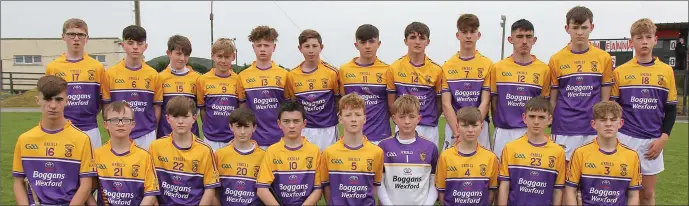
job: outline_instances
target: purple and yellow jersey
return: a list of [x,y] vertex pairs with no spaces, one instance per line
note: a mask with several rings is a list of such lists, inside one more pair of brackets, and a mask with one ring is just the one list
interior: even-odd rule
[[[483,90],[490,91],[489,70],[493,62],[488,58],[476,51],[473,57],[464,59],[460,57],[458,52],[445,62],[442,67],[444,75],[442,87],[442,92],[449,92],[452,97],[452,105],[455,112],[462,108],[470,106],[479,108],[481,101],[481,95]],[[488,116],[486,116],[486,120],[488,120]]]
[[606,152],[600,149],[596,139],[595,140],[575,150],[568,168],[566,186],[576,188],[581,191],[581,198],[584,205],[627,205],[627,191],[641,189],[641,183],[642,177],[640,171],[640,162],[638,154],[633,150],[623,145],[618,142],[616,149],[611,152]]
[[394,79],[392,76],[391,70],[387,64],[377,59],[373,64],[367,65],[363,65],[356,63],[356,57],[349,62],[341,66],[338,73],[340,85],[340,92],[342,96],[354,92],[361,96],[365,101],[365,109],[366,121],[363,127],[363,134],[370,138],[371,141],[379,141],[391,136],[390,116],[388,108],[387,98],[388,90]]
[[256,180],[260,170],[260,166],[266,152],[260,148],[256,142],[252,140],[255,147],[252,151],[245,153],[237,150],[233,142],[227,146],[220,149],[214,154],[217,159],[218,170],[220,177],[220,182],[222,186],[218,189],[221,205],[226,206],[244,206],[249,205],[254,206],[263,204],[260,200],[256,192]]
[[130,135],[131,139],[136,139],[149,133],[156,130],[157,126],[157,122],[152,104],[162,104],[163,99],[162,92],[162,85],[159,80],[158,72],[144,62],[142,62],[142,67],[136,68],[128,68],[123,61],[106,70],[104,80],[101,84],[103,97],[103,103],[109,103],[115,101],[126,101],[132,108],[134,112],[134,118],[136,122],[135,126]]
[[331,202],[325,203],[328,205],[375,205],[376,201],[373,196],[374,186],[380,186],[382,178],[384,155],[383,150],[369,141],[364,137],[363,143],[360,147],[352,148],[344,144],[342,138],[334,144],[330,146],[323,151],[320,167],[322,185],[330,187]]
[[388,91],[394,91],[397,97],[406,94],[415,96],[420,102],[420,114],[422,118],[419,125],[434,127],[438,125],[438,109],[437,98],[441,94],[442,84],[444,75],[441,66],[436,63],[426,56],[424,58],[424,63],[420,65],[413,65],[409,57],[405,55],[390,65],[393,80],[388,82]]
[[289,84],[285,86],[288,97],[297,101],[303,105],[306,112],[307,128],[326,128],[334,126],[338,124],[337,114],[335,110],[336,103],[335,98],[340,94],[338,82],[337,69],[326,62],[321,61],[317,69],[309,73],[304,73],[301,67],[303,63],[290,71],[287,76]]
[[247,106],[256,114],[257,120],[257,125],[256,130],[253,134],[252,139],[258,142],[259,146],[269,146],[279,141],[283,134],[282,130],[278,127],[277,123],[279,110],[279,105],[288,98],[285,88],[288,83],[287,78],[288,70],[272,62],[270,68],[258,68],[255,61],[250,67],[240,73],[239,78],[241,82],[239,90],[245,92],[239,94],[240,101],[246,100]]
[[153,158],[161,190],[161,194],[158,198],[159,205],[199,205],[205,189],[212,189],[220,187],[217,166],[215,160],[214,154],[210,146],[203,142],[195,136],[193,136],[192,145],[186,149],[174,144],[172,135],[155,140],[151,143],[149,151]]
[[495,127],[504,129],[523,128],[527,128],[522,119],[522,115],[525,111],[525,105],[527,101],[534,97],[541,95],[547,97],[550,95],[550,68],[545,64],[532,55],[534,61],[527,63],[521,63],[515,62],[511,56],[492,65],[490,69],[490,90],[492,95],[497,97],[497,103],[495,111],[491,112]]
[[[157,134],[158,138],[169,135],[172,131],[170,124],[165,119],[167,102],[171,99],[177,96],[181,96],[190,98],[195,102],[197,102],[197,91],[196,81],[201,75],[197,72],[191,69],[185,73],[179,74],[173,73],[168,65],[168,67],[159,73],[159,77],[162,88],[163,102],[161,108],[161,120],[158,125]],[[198,122],[194,122],[192,126],[191,130],[195,135],[199,136]]]
[[322,172],[318,171],[320,156],[320,149],[315,145],[309,142],[302,136],[302,146],[295,148],[290,148],[286,146],[283,139],[267,148],[266,152],[261,164],[256,186],[259,188],[267,188],[271,187],[276,194],[279,202],[283,205],[302,205],[312,192],[321,188],[321,182],[320,175]]
[[623,114],[624,124],[619,131],[624,134],[637,138],[644,139],[653,139],[661,136],[661,129],[665,113],[664,109],[666,105],[675,105],[678,103],[674,72],[671,67],[654,57],[653,62],[646,64],[638,63],[636,58],[616,68],[613,72],[613,79],[614,83],[611,92],[611,99],[615,100],[623,107]]
[[404,203],[410,205],[422,205],[427,198],[430,187],[434,184],[431,180],[431,177],[436,174],[436,167],[439,156],[437,146],[430,141],[422,137],[417,134],[416,139],[412,144],[401,144],[398,139],[398,133],[394,136],[381,141],[378,145],[385,153],[384,162],[384,178],[382,184],[385,185],[387,196],[395,203]]
[[498,179],[499,165],[498,160],[495,154],[489,150],[479,146],[475,152],[467,154],[459,152],[456,145],[441,153],[436,172],[436,186],[439,192],[444,193],[443,205],[489,205],[489,190],[497,190],[498,186]]
[[102,100],[101,87],[101,83],[105,74],[103,64],[86,54],[81,59],[73,61],[66,59],[65,53],[46,66],[46,75],[55,75],[64,79],[67,83],[67,91],[68,101],[64,111],[65,118],[71,120],[76,127],[83,131],[87,131],[98,127],[97,118],[100,108]]
[[90,139],[86,134],[74,126],[68,119],[65,125],[62,129],[52,131],[43,129],[40,124],[19,136],[14,149],[12,172],[12,177],[27,178],[29,185],[27,189],[29,204],[62,205],[68,205],[79,188],[80,178],[97,176],[93,156]]
[[95,162],[98,174],[98,205],[140,205],[145,196],[155,196],[160,195],[158,181],[152,156],[145,150],[139,147],[132,141],[128,152],[120,154],[116,153],[113,149],[109,140],[106,144],[98,148],[94,151],[95,157]]
[[199,77],[196,83],[197,90],[197,104],[199,108],[205,108],[205,117],[202,121],[202,130],[205,138],[215,142],[229,142],[235,137],[229,126],[229,116],[231,112],[238,108],[240,103],[238,94],[243,92],[241,89],[241,82],[238,75],[230,71],[230,76],[217,76],[212,68],[210,71]]
[[572,51],[570,45],[568,45],[550,58],[549,66],[551,73],[551,89],[558,90],[557,103],[554,109],[552,128],[552,134],[557,135],[596,135],[596,131],[591,127],[589,122],[593,119],[593,105],[601,101],[601,87],[612,85],[612,62],[610,54],[592,45],[587,50],[580,52],[576,52]]
[[563,189],[565,181],[565,151],[561,146],[553,142],[548,138],[546,142],[542,144],[534,144],[528,141],[526,134],[518,139],[510,142],[506,145],[502,152],[499,177],[499,181],[509,181],[509,188],[508,205],[550,205],[553,201],[553,193],[554,189]]

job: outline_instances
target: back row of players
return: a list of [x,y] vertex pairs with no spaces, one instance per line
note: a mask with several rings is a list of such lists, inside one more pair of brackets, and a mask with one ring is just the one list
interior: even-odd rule
[[[146,32],[142,27],[130,26],[124,29],[122,46],[127,54],[123,61],[105,71],[101,64],[84,53],[83,48],[88,38],[86,23],[77,19],[69,19],[63,26],[63,39],[68,43],[68,52],[48,66],[47,73],[61,77],[69,82],[67,92],[70,99],[64,115],[91,137],[94,147],[101,144],[96,119],[101,103],[124,100],[133,108],[136,124],[130,136],[140,146],[147,149],[153,140],[170,134],[172,130],[168,122],[159,119],[167,113],[161,110],[175,95],[196,98],[203,123],[204,141],[215,150],[229,144],[234,137],[227,118],[231,111],[246,104],[257,116],[257,128],[252,137],[263,148],[273,145],[284,135],[277,125],[279,105],[287,99],[294,99],[305,106],[307,124],[302,135],[322,149],[337,141],[337,120],[335,103],[340,95],[358,92],[366,101],[366,123],[363,130],[368,139],[375,143],[390,136],[390,110],[396,98],[404,94],[416,96],[420,102],[420,124],[415,130],[438,146],[438,118],[441,111],[447,118],[444,148],[451,146],[459,134],[455,111],[468,106],[478,107],[487,126],[489,106],[496,127],[493,146],[488,139],[488,127],[483,127],[479,140],[481,145],[490,146],[499,158],[506,143],[525,135],[527,129],[522,117],[526,101],[536,96],[549,96],[554,109],[552,140],[564,146],[570,160],[574,149],[595,138],[596,133],[587,123],[593,118],[592,105],[602,100],[615,99],[622,105],[625,121],[618,138],[637,151],[642,160],[641,167],[644,183],[641,200],[650,204],[654,202],[655,175],[663,170],[662,149],[669,137],[676,113],[676,93],[672,69],[651,55],[652,49],[657,41],[655,25],[646,18],[634,23],[630,30],[636,57],[613,71],[611,56],[589,44],[588,37],[593,28],[591,11],[584,7],[574,7],[566,16],[566,28],[572,42],[552,57],[547,65],[531,55],[530,50],[536,41],[533,24],[526,20],[519,20],[512,25],[509,41],[514,47],[512,56],[495,63],[478,53],[474,45],[480,37],[478,17],[470,14],[462,15],[457,22],[460,51],[440,67],[424,55],[431,31],[424,23],[414,22],[405,28],[405,44],[409,47],[408,54],[389,66],[377,59],[376,52],[380,42],[377,29],[371,25],[363,25],[357,28],[355,45],[361,55],[337,69],[320,60],[319,55],[323,45],[319,33],[308,29],[299,36],[299,48],[305,58],[304,62],[290,71],[279,67],[271,60],[278,34],[274,29],[263,26],[256,27],[249,37],[256,54],[256,62],[240,74],[231,73],[231,63],[235,56],[234,47],[229,39],[220,39],[212,47],[212,57],[218,66],[202,76],[185,67],[191,51],[191,44],[187,38],[177,35],[170,38],[168,44],[169,67],[159,73],[143,62],[142,55],[146,48]],[[198,126],[194,125],[193,133],[198,136]]]

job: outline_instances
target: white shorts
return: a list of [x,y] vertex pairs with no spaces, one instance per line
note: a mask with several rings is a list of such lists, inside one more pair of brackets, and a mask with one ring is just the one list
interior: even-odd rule
[[566,160],[570,162],[572,156],[575,149],[580,147],[585,144],[594,140],[598,136],[596,135],[574,135],[570,136],[564,135],[552,135],[552,138],[554,142],[562,146],[564,146],[564,148],[566,152]]
[[648,152],[648,148],[651,143],[658,139],[644,139],[636,138],[626,135],[622,133],[618,132],[618,139],[621,143],[634,150],[638,153],[639,158],[640,162],[641,174],[646,176],[655,175],[661,173],[664,169],[663,151],[661,151],[658,157],[654,160],[649,160],[645,158],[645,154]]
[[148,150],[152,142],[156,140],[156,130],[154,130],[136,139],[134,139],[134,142],[142,148]]
[[302,128],[302,136],[306,137],[309,142],[315,144],[322,152],[326,148],[333,144],[337,141],[338,134],[339,132],[337,126],[331,126],[333,127],[321,128]]
[[506,144],[521,137],[526,133],[528,129],[526,128],[521,128],[507,129],[497,128],[496,126],[495,131],[493,137],[494,140],[493,151],[499,160],[501,158],[501,154]]
[[204,138],[204,142],[206,143],[212,148],[213,152],[215,152],[220,149],[229,145],[230,143],[229,141],[228,143],[222,142],[217,142],[210,140],[206,138]]
[[[486,121],[484,121],[482,130],[479,135],[477,139],[480,145],[481,145],[486,148],[490,148],[489,129],[490,124]],[[443,150],[450,148],[455,145],[456,141],[456,140],[452,135],[452,131],[449,125],[449,124],[446,123],[445,128],[445,135],[444,141]]]
[[87,131],[83,131],[90,137],[90,140],[92,145],[92,149],[94,149],[94,150],[102,145],[101,135],[100,132],[99,128],[95,128]]
[[[420,136],[421,136],[432,142],[438,147],[440,146],[438,144],[439,140],[439,133],[438,128],[437,126],[433,127],[420,125],[417,125],[416,130]],[[396,124],[395,129],[395,133],[400,130]]]

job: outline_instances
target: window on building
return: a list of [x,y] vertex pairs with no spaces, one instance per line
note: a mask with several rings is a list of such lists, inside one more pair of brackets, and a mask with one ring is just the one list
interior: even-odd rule
[[14,58],[14,63],[17,64],[41,64],[42,62],[42,57],[39,55],[15,55]]
[[105,55],[88,55],[91,57],[97,60],[103,64],[106,64],[106,60]]

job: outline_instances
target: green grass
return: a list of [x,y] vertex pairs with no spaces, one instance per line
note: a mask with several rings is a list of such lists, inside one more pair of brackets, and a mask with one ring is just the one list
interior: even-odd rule
[[[665,169],[658,177],[657,192],[657,205],[688,205],[689,192],[687,166],[689,165],[687,160],[689,144],[687,137],[689,133],[687,123],[676,123],[670,141],[666,144],[664,153]],[[12,183],[13,179],[11,173],[13,152],[17,137],[24,132],[37,125],[40,118],[40,113],[1,113],[0,139],[0,173],[2,176],[0,179],[1,187],[0,204],[5,205],[15,205],[15,202],[12,190]],[[439,121],[440,139],[439,143],[444,141],[444,126],[445,122],[443,118]],[[99,121],[103,142],[107,141],[108,136],[102,128],[102,122],[99,116]],[[321,200],[318,205],[325,205],[325,201]],[[493,129],[491,124],[491,134]]]

